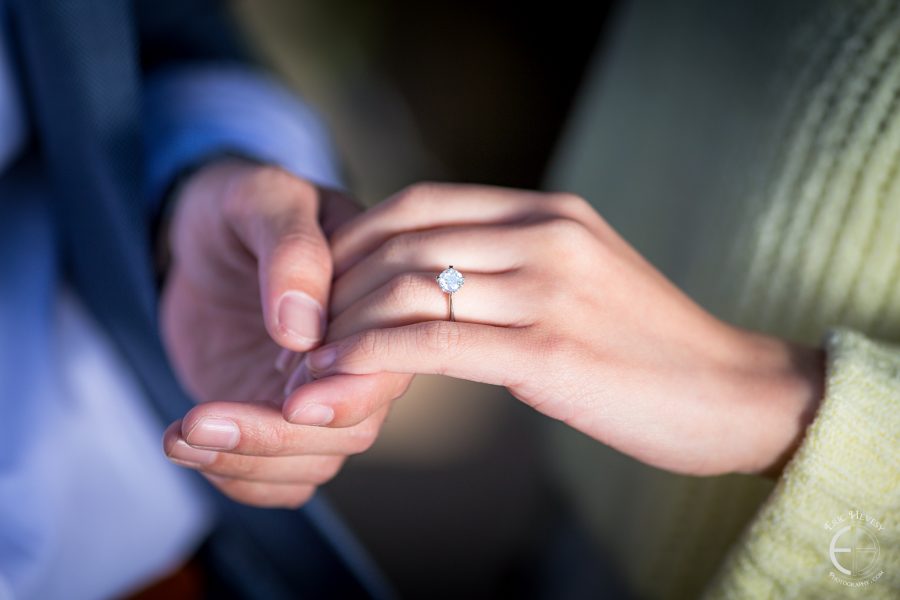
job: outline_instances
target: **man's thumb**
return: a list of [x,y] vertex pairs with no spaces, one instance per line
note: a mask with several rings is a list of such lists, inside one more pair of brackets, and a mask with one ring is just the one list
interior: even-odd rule
[[262,310],[266,328],[273,339],[281,346],[296,351],[305,351],[318,345],[323,337],[332,275],[332,261],[327,241],[318,223],[319,189],[286,173],[274,173],[273,180],[253,190],[255,198],[247,203],[252,209],[244,209],[238,223],[234,224],[240,236],[257,259]]

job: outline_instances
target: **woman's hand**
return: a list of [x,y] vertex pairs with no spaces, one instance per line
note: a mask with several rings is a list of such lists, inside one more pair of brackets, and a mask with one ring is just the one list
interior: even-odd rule
[[[821,352],[730,326],[707,313],[665,278],[621,238],[583,199],[567,194],[549,194],[474,186],[428,184],[415,186],[340,227],[331,239],[336,275],[330,306],[329,344],[308,355],[306,366],[315,377],[383,372],[435,373],[506,386],[515,396],[540,411],[646,463],[679,473],[776,472],[796,446],[820,399],[823,378]],[[466,276],[466,285],[452,298],[457,322],[448,321],[447,300],[433,278],[450,263]]]

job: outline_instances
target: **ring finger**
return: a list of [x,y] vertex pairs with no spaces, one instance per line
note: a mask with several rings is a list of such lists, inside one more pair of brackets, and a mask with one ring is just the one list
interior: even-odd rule
[[435,280],[435,274],[427,272],[410,272],[397,275],[375,290],[355,302],[333,319],[328,331],[328,340],[340,339],[368,329],[396,327],[423,321],[445,320],[449,319],[449,302],[452,301],[455,319],[463,322],[515,327],[531,324],[531,314],[520,270],[500,273],[464,273],[465,281],[462,289],[451,296],[442,291]]
[[400,234],[385,242],[378,249],[356,264],[334,283],[331,300],[331,316],[340,314],[354,302],[388,282],[393,277],[402,273],[430,271],[436,274],[451,264],[465,273],[497,273],[514,270],[529,262],[537,240],[535,234],[540,233],[534,224],[522,225],[504,225],[449,227],[435,230]]

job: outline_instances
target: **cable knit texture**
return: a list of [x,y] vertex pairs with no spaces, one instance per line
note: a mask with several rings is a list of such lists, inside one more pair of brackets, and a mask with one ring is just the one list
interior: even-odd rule
[[[767,598],[898,597],[900,593],[900,464],[900,348],[892,343],[900,342],[900,3],[895,0],[761,0],[745,3],[692,0],[657,2],[627,2],[602,61],[596,64],[551,173],[550,185],[582,194],[633,244],[690,295],[714,314],[735,324],[811,344],[825,344],[828,357],[825,398],[796,455],[776,483],[750,476],[684,478],[646,467],[558,426],[550,426],[549,440],[559,466],[560,482],[586,527],[641,598],[689,598]],[[875,532],[880,548],[878,580],[858,589],[834,580],[829,548],[836,530],[824,526],[852,511],[864,512],[884,528]]]
[[[900,456],[898,449],[900,426],[900,346],[875,343],[855,332],[837,330],[827,339],[828,361],[827,391],[825,400],[802,445],[766,503],[732,553],[707,596],[711,598],[827,598],[858,590],[867,598],[896,598],[900,583],[900,537],[897,530],[900,525]],[[869,576],[857,578],[843,577],[844,584],[831,579],[841,574],[826,557],[832,537],[860,511],[879,522],[871,527],[882,549],[877,566]],[[839,526],[825,527],[838,518],[844,519]],[[860,563],[870,556],[861,552]],[[839,563],[846,567],[850,560]]]

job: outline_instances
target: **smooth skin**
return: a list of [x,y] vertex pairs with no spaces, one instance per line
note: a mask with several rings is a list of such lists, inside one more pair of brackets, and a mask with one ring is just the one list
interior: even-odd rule
[[[305,352],[323,342],[332,276],[332,261],[326,235],[359,211],[341,194],[319,188],[280,169],[237,159],[221,159],[200,169],[178,190],[168,238],[172,259],[162,296],[161,315],[165,345],[182,383],[199,404],[166,430],[163,442],[166,455],[177,464],[200,471],[228,497],[256,506],[297,507],[309,499],[317,487],[335,475],[347,456],[366,450],[376,438],[391,401],[406,391],[410,376],[386,374],[337,376],[296,389],[304,380],[289,377]],[[305,426],[287,422],[281,408],[286,396],[298,400],[312,394],[335,409],[304,412]],[[317,427],[325,422],[342,427]]]
[[[732,326],[705,311],[655,269],[578,196],[477,186],[422,184],[410,188],[340,226],[331,238],[336,279],[331,292],[328,344],[308,354],[297,369],[302,379],[315,378],[305,393],[292,395],[283,406],[286,417],[300,423],[304,408],[316,413],[324,405],[338,414],[352,412],[357,398],[319,392],[313,388],[343,377],[393,372],[442,374],[507,387],[514,396],[543,413],[645,463],[680,474],[709,475],[736,472],[776,475],[796,448],[823,395],[823,351]],[[447,321],[447,301],[433,277],[450,263],[466,276],[466,285],[453,297],[457,322]]]

